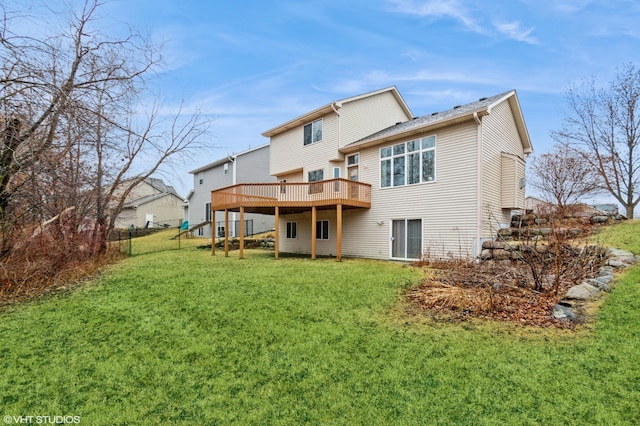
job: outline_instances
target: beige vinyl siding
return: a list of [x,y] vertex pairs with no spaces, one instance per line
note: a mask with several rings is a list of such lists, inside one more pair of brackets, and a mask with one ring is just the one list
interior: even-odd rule
[[[316,224],[311,222],[311,210],[300,214],[281,215],[279,221],[279,251],[286,253],[296,253],[311,254],[311,239],[315,238]],[[329,240],[316,240],[316,254],[322,256],[336,256],[337,229],[336,224],[336,210],[317,210],[316,220],[329,220]],[[296,239],[291,239],[286,238],[286,226],[287,222],[296,222]]]
[[395,98],[392,93],[388,91],[380,94],[344,104],[339,111],[340,116],[341,146],[349,144],[390,126],[394,125],[399,122],[405,122],[413,117],[408,117]]
[[303,174],[302,170],[297,172],[280,175],[278,175],[276,179],[278,182],[285,181],[288,183],[297,183],[304,182]]
[[[502,209],[502,163],[503,153],[509,154],[524,159],[524,153],[512,112],[506,100],[493,108],[488,116],[483,117],[482,126],[483,149],[482,166],[483,170],[482,195],[482,206],[483,212],[482,219],[482,238],[495,238],[496,229],[501,226],[507,226],[510,220],[511,209]],[[524,200],[524,189],[518,189],[515,195],[515,200]]]
[[372,208],[364,211],[347,211],[344,216],[343,247],[343,254],[348,255],[357,252],[358,256],[389,259],[390,220],[395,219],[423,219],[423,251],[439,256],[446,256],[450,254],[457,256],[472,256],[477,219],[476,212],[476,158],[475,149],[477,133],[475,123],[470,121],[433,133],[427,133],[418,137],[435,134],[437,138],[436,159],[436,182],[381,189],[379,183],[380,165],[379,148],[393,144],[387,144],[361,151],[360,172],[361,181],[372,183]]
[[325,170],[326,177],[330,167],[329,160],[334,159],[338,156],[338,116],[334,113],[323,116],[323,140],[306,146],[303,145],[303,125],[294,128],[272,137],[270,144],[270,174],[278,176],[303,167],[306,182],[306,172],[321,169]]

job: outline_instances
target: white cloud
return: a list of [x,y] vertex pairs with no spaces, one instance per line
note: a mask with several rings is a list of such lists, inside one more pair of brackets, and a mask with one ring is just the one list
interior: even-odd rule
[[474,32],[481,33],[486,33],[486,30],[473,19],[472,15],[464,5],[458,0],[429,0],[425,1],[413,0],[388,0],[394,7],[395,12],[408,14],[422,17],[445,18],[453,19],[459,22],[468,29]]
[[533,32],[533,28],[523,29],[518,21],[512,22],[495,24],[496,29],[501,33],[507,36],[512,39],[523,42],[531,44],[538,44],[538,40],[530,34]]

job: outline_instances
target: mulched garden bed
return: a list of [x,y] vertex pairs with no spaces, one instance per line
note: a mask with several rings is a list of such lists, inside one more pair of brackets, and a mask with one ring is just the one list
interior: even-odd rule
[[460,321],[474,317],[492,320],[507,321],[522,325],[568,329],[575,328],[577,321],[561,320],[552,317],[552,308],[562,299],[568,288],[584,277],[586,271],[579,269],[563,275],[557,282],[557,290],[551,285],[556,283],[555,277],[546,268],[543,281],[550,284],[541,291],[534,290],[532,276],[527,265],[518,262],[508,265],[498,262],[488,262],[476,263],[468,261],[451,260],[447,261],[422,262],[414,266],[424,266],[425,277],[419,286],[408,291],[406,297],[412,307],[437,319]]

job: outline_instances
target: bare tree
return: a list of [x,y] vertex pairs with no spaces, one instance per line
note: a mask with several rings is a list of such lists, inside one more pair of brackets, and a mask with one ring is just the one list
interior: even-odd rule
[[567,92],[568,114],[565,118],[561,130],[551,133],[555,140],[561,143],[584,149],[588,154],[585,158],[601,177],[602,187],[611,194],[625,207],[627,217],[633,218],[635,208],[640,200],[640,71],[632,63],[619,68],[615,78],[605,89],[598,89],[593,78],[578,86],[571,87]]
[[560,210],[564,210],[569,206],[575,203],[585,196],[596,193],[601,187],[601,179],[595,168],[588,162],[586,153],[565,145],[555,145],[550,152],[539,155],[532,160],[531,167],[532,177],[531,186],[539,191],[540,195],[546,201],[557,206]]
[[75,230],[92,228],[91,252],[100,253],[106,249],[106,237],[123,205],[124,199],[133,187],[177,157],[184,156],[202,147],[210,123],[198,113],[185,117],[180,112],[168,118],[162,116],[157,106],[146,112],[138,110],[141,100],[147,93],[147,83],[160,61],[160,50],[137,34],[113,38],[94,30],[96,12],[101,6],[100,0],[85,0],[83,8],[67,19],[68,30],[56,34],[38,37],[13,32],[11,11],[0,9],[4,16],[0,26],[0,214],[1,239],[0,256],[9,252],[15,239],[11,234],[19,227],[46,222],[64,212],[75,217]]

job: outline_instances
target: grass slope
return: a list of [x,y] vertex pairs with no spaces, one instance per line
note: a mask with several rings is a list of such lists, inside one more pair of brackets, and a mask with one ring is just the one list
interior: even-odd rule
[[397,305],[402,290],[420,279],[418,271],[395,263],[359,260],[273,259],[270,254],[249,250],[245,260],[188,249],[133,257],[114,267],[96,283],[74,292],[4,309],[0,316],[0,414],[14,416],[60,415],[81,416],[81,424],[414,424],[640,424],[640,268],[633,268],[607,297],[594,330],[581,333],[537,332],[482,323],[452,324],[423,322],[403,314]]

